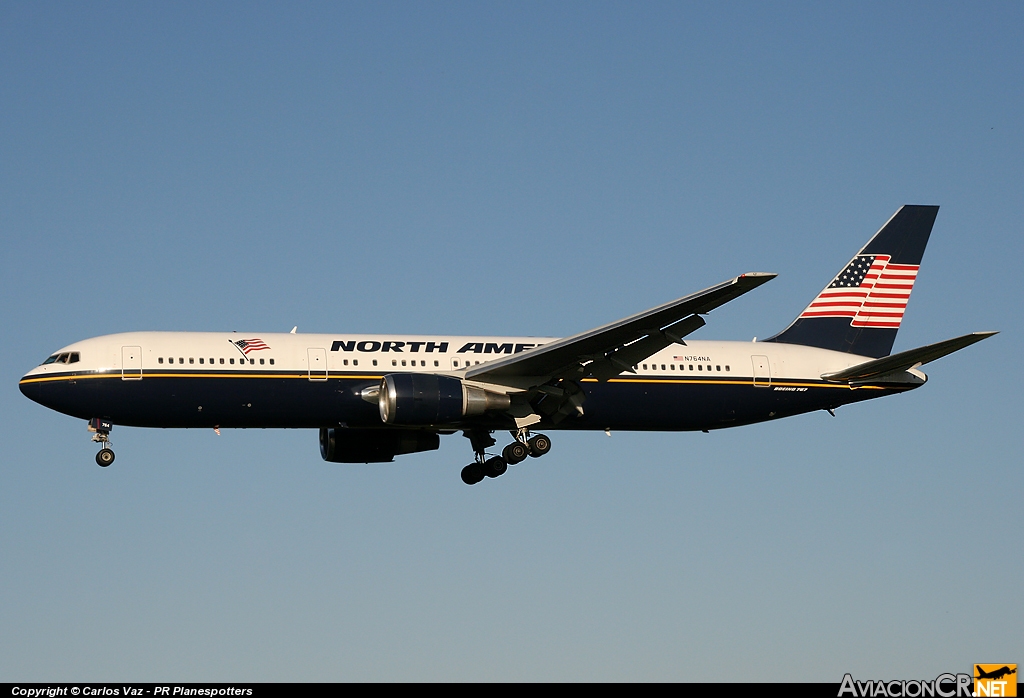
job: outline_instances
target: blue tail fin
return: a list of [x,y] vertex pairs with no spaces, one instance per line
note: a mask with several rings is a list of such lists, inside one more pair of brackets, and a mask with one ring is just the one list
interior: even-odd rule
[[815,298],[790,326],[780,333],[763,341],[805,345],[877,358],[890,355],[938,210],[938,206],[905,205],[898,210],[864,247]]

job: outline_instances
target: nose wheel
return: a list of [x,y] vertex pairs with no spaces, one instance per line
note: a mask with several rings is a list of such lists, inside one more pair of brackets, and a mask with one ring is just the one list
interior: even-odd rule
[[99,443],[101,447],[95,458],[97,464],[101,467],[107,467],[114,462],[115,455],[110,446],[109,434],[112,427],[112,422],[103,419],[95,418],[89,421],[88,426],[88,430],[93,433],[92,441]]
[[104,446],[96,455],[96,462],[101,467],[106,467],[112,464],[115,458],[114,452],[108,447]]
[[486,477],[495,478],[504,474],[510,465],[515,465],[530,457],[537,458],[549,452],[551,448],[551,440],[541,433],[530,438],[529,430],[524,428],[511,432],[515,440],[504,448],[501,456],[487,457],[486,449],[496,443],[489,431],[465,431],[465,436],[470,439],[475,453],[475,461],[462,469],[461,478],[466,485],[473,485],[479,483]]

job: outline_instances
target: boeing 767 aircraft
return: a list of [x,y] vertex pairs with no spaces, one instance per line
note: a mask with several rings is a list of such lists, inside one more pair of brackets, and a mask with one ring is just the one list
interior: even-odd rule
[[[910,205],[902,206],[785,330],[765,340],[752,342],[686,340],[687,336],[705,324],[703,315],[774,278],[774,273],[748,273],[616,322],[566,338],[258,333],[135,332],[87,339],[62,348],[20,379],[20,389],[28,398],[62,413],[86,420],[100,449],[95,460],[104,468],[115,460],[108,436],[114,425],[171,428],[318,428],[321,455],[325,461],[341,463],[390,462],[397,455],[438,449],[441,434],[463,433],[469,439],[476,458],[461,471],[467,485],[504,474],[508,466],[549,453],[551,441],[540,429],[702,431],[751,424],[917,389],[928,380],[920,366],[995,334],[978,332],[890,355],[939,207]],[[497,431],[509,431],[512,441],[497,455],[488,453]]]

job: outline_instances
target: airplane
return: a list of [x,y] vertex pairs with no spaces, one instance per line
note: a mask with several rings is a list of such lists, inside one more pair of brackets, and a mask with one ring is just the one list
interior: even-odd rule
[[1004,666],[998,669],[988,672],[981,669],[979,665],[975,665],[977,676],[974,678],[981,679],[990,679],[997,680],[1009,675],[1016,673],[1016,668],[1011,669],[1009,666]]
[[[902,206],[786,329],[771,337],[753,342],[689,340],[687,336],[706,324],[703,316],[776,277],[770,273],[747,273],[640,313],[567,338],[324,334],[198,332],[131,332],[86,339],[58,350],[20,379],[20,389],[28,398],[59,412],[85,420],[100,448],[95,461],[105,468],[115,460],[109,437],[113,425],[171,428],[318,428],[321,458],[332,463],[390,463],[396,456],[439,449],[440,436],[463,431],[476,457],[460,473],[467,485],[503,475],[509,466],[550,452],[551,439],[537,430],[705,431],[746,425],[819,410],[834,412],[839,406],[917,389],[928,380],[919,367],[997,333],[977,332],[895,354],[891,353],[939,206]],[[508,431],[513,439],[498,455],[488,452],[498,431]]]

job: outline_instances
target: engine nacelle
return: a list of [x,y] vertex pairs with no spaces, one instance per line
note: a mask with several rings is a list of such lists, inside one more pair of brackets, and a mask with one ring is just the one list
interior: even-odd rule
[[319,436],[321,455],[325,461],[339,463],[364,463],[391,462],[398,455],[438,449],[440,441],[438,433],[429,431],[402,429],[351,429],[321,428]]
[[441,375],[404,373],[384,375],[380,384],[378,402],[381,419],[386,423],[400,425],[434,425],[455,423],[467,416],[480,415],[488,411],[509,409],[511,403],[510,396],[466,384],[460,379]]

